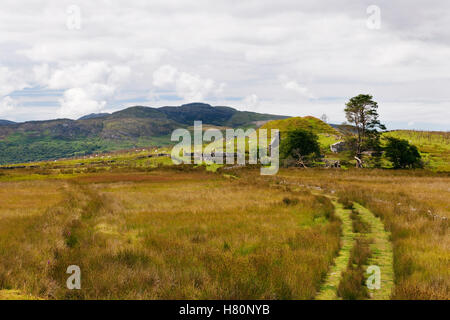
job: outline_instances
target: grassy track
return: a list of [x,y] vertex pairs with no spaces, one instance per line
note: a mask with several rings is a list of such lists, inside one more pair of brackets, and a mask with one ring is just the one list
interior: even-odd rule
[[[381,288],[378,290],[369,290],[370,299],[379,300],[389,300],[394,284],[393,255],[393,251],[389,233],[385,231],[384,225],[380,219],[375,216],[372,212],[359,204],[354,203],[355,208],[359,213],[363,221],[370,226],[370,232],[365,235],[368,239],[373,239],[373,243],[370,246],[373,254],[369,261],[369,265],[373,265],[378,266],[381,270]],[[341,249],[319,292],[315,299],[320,300],[331,300],[340,299],[337,294],[337,289],[342,277],[342,273],[346,270],[350,257],[350,253],[354,245],[356,237],[362,234],[352,232],[352,220],[350,217],[351,210],[346,210],[338,201],[332,200],[335,207],[335,214],[342,222],[342,233],[341,237],[342,245]]]
[[0,300],[38,300],[38,299],[34,297],[29,295],[25,295],[20,292],[21,291],[15,290],[0,290]]
[[335,207],[335,214],[342,222],[342,234],[341,236],[342,246],[336,259],[334,264],[328,274],[324,283],[321,288],[319,293],[316,297],[317,300],[334,300],[338,299],[337,292],[337,288],[341,279],[341,275],[346,269],[350,256],[350,252],[354,244],[356,234],[352,232],[352,221],[350,217],[351,210],[344,209],[342,205],[333,199],[333,204]]
[[370,246],[370,247],[373,254],[369,260],[369,265],[373,265],[378,266],[381,270],[381,288],[378,290],[368,290],[372,300],[389,300],[394,285],[393,252],[392,245],[390,241],[390,233],[385,230],[383,222],[369,210],[359,204],[354,203],[354,207],[359,213],[363,221],[370,225],[370,231],[366,236],[374,241]]

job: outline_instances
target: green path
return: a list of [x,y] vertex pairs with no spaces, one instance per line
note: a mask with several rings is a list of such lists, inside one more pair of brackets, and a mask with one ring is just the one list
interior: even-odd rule
[[390,240],[390,233],[385,230],[384,225],[380,219],[376,217],[371,211],[357,203],[354,203],[354,207],[358,211],[360,216],[363,221],[370,225],[370,231],[366,236],[374,241],[370,246],[372,251],[372,255],[368,262],[371,265],[379,266],[381,273],[381,288],[378,290],[368,290],[372,300],[386,300],[390,299],[391,294],[394,284],[393,255],[393,249]]
[[36,300],[38,299],[32,296],[22,294],[20,291],[16,290],[0,290],[0,300]]
[[319,293],[316,297],[317,300],[335,300],[340,298],[337,295],[337,288],[341,279],[342,273],[346,270],[350,256],[350,252],[354,243],[356,234],[352,230],[352,220],[350,216],[351,210],[344,209],[342,205],[333,199],[332,201],[335,208],[335,214],[342,222],[342,231],[341,242],[342,240],[341,248],[337,257],[334,262],[334,264],[328,274],[323,285],[322,285]]
[[[390,233],[385,230],[384,225],[381,220],[374,215],[371,211],[357,203],[354,203],[354,207],[359,213],[362,220],[370,226],[370,232],[362,235],[374,241],[370,246],[373,255],[368,260],[369,265],[379,266],[381,273],[381,288],[378,290],[374,289],[369,291],[370,299],[379,300],[389,300],[394,284],[393,255],[392,245],[390,241]],[[361,234],[353,232],[351,215],[351,210],[347,210],[333,198],[328,196],[332,201],[335,208],[335,214],[342,222],[342,234],[341,236],[342,246],[317,296],[316,300],[333,300],[340,299],[337,295],[337,290],[342,274],[346,270],[350,257],[350,253],[357,236],[362,236]]]

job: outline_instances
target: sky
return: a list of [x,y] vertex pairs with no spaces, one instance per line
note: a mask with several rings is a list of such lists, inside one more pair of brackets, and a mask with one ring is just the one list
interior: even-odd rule
[[66,118],[75,119],[90,113],[111,112],[135,105],[158,107],[168,105],[175,106],[192,102],[202,102],[217,106],[229,106],[242,110],[293,116],[320,116],[325,113],[332,124],[345,122],[344,106],[350,98],[361,93],[371,94],[378,103],[381,120],[391,129],[450,130],[450,2],[446,0],[425,1],[409,0],[334,1],[306,0],[138,0],[117,1],[109,0],[50,1],[46,0],[2,0],[0,6],[0,119],[20,121]]

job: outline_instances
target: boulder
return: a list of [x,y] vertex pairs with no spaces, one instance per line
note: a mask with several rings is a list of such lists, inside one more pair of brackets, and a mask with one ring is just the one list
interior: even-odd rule
[[340,152],[345,151],[346,145],[346,143],[342,141],[338,142],[337,142],[331,145],[330,148],[332,152],[336,153]]

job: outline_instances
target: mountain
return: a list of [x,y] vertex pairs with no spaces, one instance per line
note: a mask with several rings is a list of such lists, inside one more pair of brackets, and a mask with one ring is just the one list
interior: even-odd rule
[[220,106],[212,107],[211,105],[202,103],[192,103],[177,107],[169,106],[157,108],[152,108],[141,106],[131,107],[114,113],[108,118],[142,118],[165,119],[171,120],[184,125],[191,126],[195,120],[201,121],[205,124],[220,126],[241,127],[253,126],[258,121],[266,121],[276,119],[283,119],[289,117],[276,115],[255,113],[253,112],[239,111],[230,107]]
[[80,117],[78,120],[85,120],[90,119],[101,118],[106,117],[110,115],[109,113],[91,113],[91,114]]
[[157,109],[159,108],[154,108],[142,106],[133,106],[135,107],[130,107],[120,111],[115,112],[108,117],[108,118],[112,119],[125,118],[144,118],[163,119],[167,119],[167,116],[162,112]]
[[180,123],[188,123],[192,124],[196,120],[201,120],[204,124],[219,125],[228,125],[228,120],[230,120],[234,114],[239,111],[232,108],[221,107],[217,107],[213,108],[207,104],[195,103],[184,105],[180,107],[164,107],[157,109],[164,114],[169,118]]
[[15,124],[15,122],[7,120],[1,120],[0,118],[0,125],[8,125]]
[[77,120],[61,119],[42,121],[32,121],[21,123],[10,123],[0,126],[0,164],[11,163],[18,163],[84,155],[94,153],[139,147],[158,146],[171,144],[170,135],[176,128],[187,128],[193,125],[194,120],[200,120],[206,125],[230,127],[255,127],[262,122],[274,119],[283,119],[288,117],[283,116],[240,111],[230,107],[220,106],[216,107],[201,103],[192,103],[176,107],[164,107],[156,108],[141,106],[130,107],[110,114],[90,114]]

